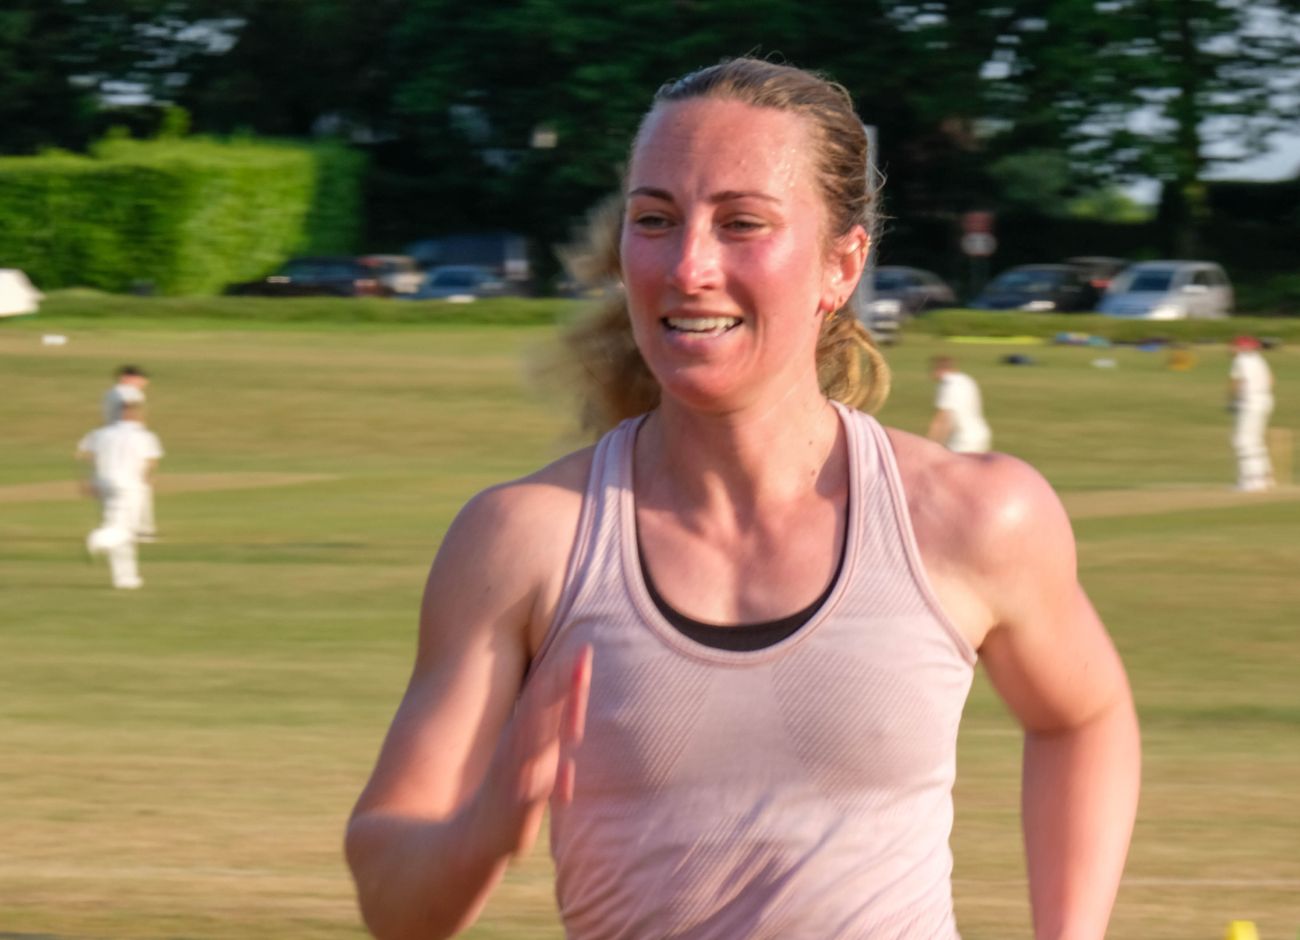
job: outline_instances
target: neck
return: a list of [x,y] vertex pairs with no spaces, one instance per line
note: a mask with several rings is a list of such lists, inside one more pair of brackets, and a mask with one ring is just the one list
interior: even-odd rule
[[666,399],[641,430],[637,445],[638,497],[645,496],[653,502],[666,500],[682,508],[726,504],[742,516],[764,505],[797,501],[823,485],[840,435],[840,419],[831,404],[815,389],[815,394],[790,397],[776,406],[729,413],[703,414]]

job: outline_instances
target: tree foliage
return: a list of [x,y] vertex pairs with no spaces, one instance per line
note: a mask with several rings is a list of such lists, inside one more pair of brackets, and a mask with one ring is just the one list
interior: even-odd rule
[[1066,214],[1117,184],[1143,176],[1166,181],[1171,225],[1194,221],[1204,204],[1198,183],[1216,158],[1251,154],[1300,107],[1300,2],[1289,0],[1008,0],[992,5],[971,0],[867,0],[852,4],[797,0],[499,0],[485,5],[443,0],[12,0],[0,14],[0,152],[23,153],[49,146],[82,147],[113,117],[124,90],[150,102],[181,104],[199,132],[305,136],[330,132],[373,152],[372,235],[388,242],[443,227],[514,228],[550,243],[562,241],[585,210],[616,185],[628,142],[659,83],[727,56],[754,52],[821,69],[850,88],[864,121],[877,127],[893,225],[983,207],[1026,205]]

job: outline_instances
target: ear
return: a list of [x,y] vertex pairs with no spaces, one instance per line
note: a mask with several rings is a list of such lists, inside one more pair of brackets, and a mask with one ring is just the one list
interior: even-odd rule
[[828,313],[833,313],[844,306],[852,295],[864,270],[870,245],[870,239],[861,225],[855,225],[845,234],[836,238],[827,254],[820,309]]

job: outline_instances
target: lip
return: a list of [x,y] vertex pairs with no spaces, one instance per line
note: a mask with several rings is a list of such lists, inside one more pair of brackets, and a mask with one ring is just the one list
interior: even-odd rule
[[740,325],[741,319],[734,317],[717,316],[716,317],[664,318],[663,324],[669,331],[691,334],[697,334],[711,335],[728,332]]
[[667,333],[676,337],[705,339],[721,336],[733,331],[744,322],[744,318],[735,312],[697,309],[675,309],[660,318],[660,324]]

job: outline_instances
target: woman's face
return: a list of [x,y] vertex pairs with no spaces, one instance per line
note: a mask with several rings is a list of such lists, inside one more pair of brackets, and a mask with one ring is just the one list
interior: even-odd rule
[[[850,294],[865,253],[865,234],[857,227],[826,252],[828,216],[814,176],[810,126],[797,114],[725,100],[696,99],[659,106],[648,118],[632,155],[621,247],[622,270],[636,343],[666,396],[703,411],[728,411],[782,398],[795,390],[818,395],[815,352],[823,309],[833,309]],[[845,262],[847,247],[857,256]]]

